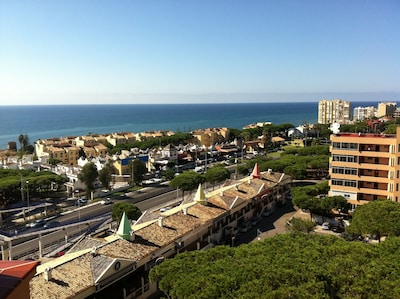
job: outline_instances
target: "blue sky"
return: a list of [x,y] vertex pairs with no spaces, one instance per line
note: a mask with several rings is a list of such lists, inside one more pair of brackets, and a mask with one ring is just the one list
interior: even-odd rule
[[325,98],[340,98],[352,101],[395,101],[400,99],[400,0],[325,1],[319,0],[251,1],[195,0],[123,1],[89,0],[79,1],[1,0],[0,8],[0,104],[12,105],[25,104],[184,103],[207,102],[315,101]]

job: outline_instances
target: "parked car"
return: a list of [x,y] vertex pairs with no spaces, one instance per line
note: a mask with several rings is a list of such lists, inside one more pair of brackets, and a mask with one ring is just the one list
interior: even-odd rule
[[173,207],[168,206],[168,207],[161,208],[160,211],[161,212],[165,212],[171,209]]
[[239,227],[239,231],[245,233],[243,232],[248,232],[246,231],[250,230],[251,227],[251,223],[248,221],[244,223]]
[[324,222],[321,226],[323,230],[330,230],[330,223],[328,222]]
[[60,226],[60,222],[56,221],[51,221],[47,222],[44,226],[45,229],[52,228]]
[[32,228],[35,228],[43,226],[47,223],[46,222],[44,219],[37,219],[37,220],[29,224],[31,225],[28,225]]
[[274,210],[270,209],[267,208],[263,210],[262,215],[263,217],[267,217],[271,215],[273,212],[273,211]]
[[113,203],[111,199],[112,198],[105,198],[107,199],[103,199],[101,202],[102,205],[106,205],[111,204]]
[[253,217],[251,220],[251,224],[252,226],[256,226],[261,220],[261,218],[259,217]]

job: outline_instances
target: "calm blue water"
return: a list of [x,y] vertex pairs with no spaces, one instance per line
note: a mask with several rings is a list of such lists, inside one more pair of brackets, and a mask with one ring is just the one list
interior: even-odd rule
[[[290,123],[297,126],[303,123],[316,123],[318,115],[318,102],[286,103],[217,104],[136,105],[91,105],[39,106],[0,106],[0,149],[6,149],[8,141],[16,141],[19,148],[18,139],[19,134],[28,134],[31,144],[40,139],[59,137],[85,135],[89,133],[97,133],[101,134],[126,131],[139,132],[153,130],[167,130],[187,132],[195,129],[213,127],[225,127],[241,129],[246,125],[251,123],[269,121],[275,124]],[[358,102],[356,106],[364,106],[377,105],[377,103],[370,102],[364,103]]]

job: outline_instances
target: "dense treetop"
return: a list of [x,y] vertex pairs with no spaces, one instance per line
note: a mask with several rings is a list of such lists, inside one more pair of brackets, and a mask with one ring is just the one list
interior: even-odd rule
[[400,298],[400,238],[394,237],[375,245],[358,242],[348,242],[334,236],[322,236],[314,234],[291,233],[277,236],[265,240],[234,248],[223,246],[216,247],[207,251],[193,251],[180,254],[174,258],[168,259],[151,270],[150,279],[159,281],[159,288],[170,298]]

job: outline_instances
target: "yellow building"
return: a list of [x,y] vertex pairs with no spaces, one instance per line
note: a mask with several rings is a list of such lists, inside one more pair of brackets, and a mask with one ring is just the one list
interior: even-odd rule
[[75,146],[71,146],[69,147],[64,147],[65,153],[65,157],[64,164],[69,165],[76,165],[78,158],[79,160],[80,147]]
[[94,137],[90,135],[85,135],[87,136],[82,136],[76,137],[75,141],[77,146],[84,147],[91,147],[95,145],[97,143]]
[[364,204],[377,199],[388,199],[398,202],[400,195],[399,187],[400,177],[400,127],[397,127],[397,135],[379,134],[347,133],[340,133],[331,135],[331,145],[330,150],[331,154],[330,163],[330,187],[329,196],[344,196],[353,207]]
[[108,135],[106,138],[108,143],[109,143],[114,146],[116,146],[119,144],[125,144],[129,142],[127,138],[125,137],[124,133],[115,133]]
[[397,103],[393,102],[382,102],[378,104],[377,115],[379,117],[388,116],[392,116],[396,110],[397,108]]
[[223,142],[229,139],[229,135],[230,133],[228,128],[222,127],[224,128],[212,128],[202,129],[196,130],[192,132],[193,136],[200,142],[200,145],[209,146],[214,145],[212,144]]

